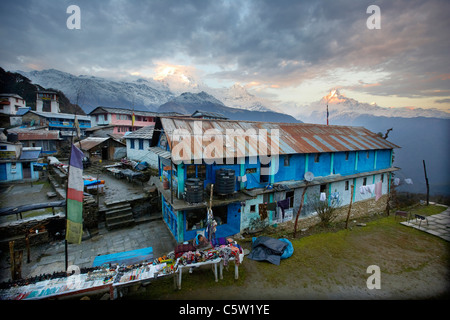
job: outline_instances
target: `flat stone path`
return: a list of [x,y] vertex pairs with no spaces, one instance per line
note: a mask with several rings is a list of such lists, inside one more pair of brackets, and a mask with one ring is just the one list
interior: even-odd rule
[[447,208],[446,210],[440,213],[425,217],[425,221],[412,216],[410,220],[400,223],[403,225],[414,228],[418,230],[426,232],[432,234],[450,242],[450,208]]

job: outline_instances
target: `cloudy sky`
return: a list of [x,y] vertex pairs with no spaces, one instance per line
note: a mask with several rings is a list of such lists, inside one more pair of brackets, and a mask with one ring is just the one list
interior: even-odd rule
[[[376,0],[361,1],[235,0],[88,0],[2,0],[0,4],[0,35],[2,42],[0,49],[0,66],[9,71],[20,70],[27,71],[53,68],[78,75],[83,74],[113,78],[127,78],[134,76],[153,78],[163,77],[165,72],[176,69],[180,72],[188,72],[212,87],[229,86],[237,82],[260,96],[280,101],[292,101],[300,105],[319,100],[332,88],[339,88],[340,92],[357,100],[386,107],[405,107],[438,108],[450,111],[450,1]],[[71,4],[80,7],[81,29],[67,29],[67,20],[72,17],[66,10]],[[380,7],[380,29],[368,29],[367,20],[373,21],[372,12],[366,13],[370,4]]]

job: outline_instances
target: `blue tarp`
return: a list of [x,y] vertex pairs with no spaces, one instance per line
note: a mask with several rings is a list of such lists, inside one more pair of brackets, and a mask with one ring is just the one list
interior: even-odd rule
[[292,244],[288,239],[284,238],[281,238],[277,240],[279,240],[284,242],[288,244],[286,248],[284,250],[283,254],[281,255],[281,259],[286,259],[293,255],[294,249]]
[[144,261],[148,261],[153,260],[153,250],[151,246],[146,248],[138,249],[130,251],[121,252],[112,254],[104,255],[97,256],[94,260],[93,267],[101,266],[107,264],[116,264],[123,265],[121,264],[129,265],[137,263]]

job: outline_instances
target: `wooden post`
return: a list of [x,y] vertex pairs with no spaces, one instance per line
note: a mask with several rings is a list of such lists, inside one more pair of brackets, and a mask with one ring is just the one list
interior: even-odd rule
[[423,160],[423,164],[425,177],[426,182],[427,192],[426,201],[428,207],[429,204],[429,185],[426,169],[425,160]]
[[30,263],[31,261],[30,246],[29,235],[27,232],[26,239],[27,257],[27,263]]
[[349,208],[347,216],[345,228],[347,229],[348,228],[348,224],[351,211],[352,204],[353,198],[354,185],[351,185],[351,196],[350,201]]
[[297,225],[299,216],[301,212],[303,206],[305,193],[307,188],[307,186],[306,185],[302,193],[300,206],[298,211],[296,217],[294,228],[294,232],[293,236],[294,238],[296,237]]
[[15,278],[15,265],[14,248],[14,241],[10,241],[9,243],[10,257],[10,261],[11,275],[11,279],[14,280]]

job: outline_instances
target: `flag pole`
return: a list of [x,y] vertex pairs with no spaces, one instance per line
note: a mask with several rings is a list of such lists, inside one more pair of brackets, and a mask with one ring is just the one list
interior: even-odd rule
[[72,133],[71,140],[70,150],[69,157],[69,163],[67,171],[66,191],[66,204],[65,217],[66,223],[65,242],[65,269],[67,273],[68,267],[68,248],[67,233],[68,213],[68,191],[70,171],[70,161],[72,154],[74,135]]
[[[72,154],[73,147],[74,141],[74,136],[76,132],[78,140],[80,139],[78,132],[78,128],[79,126],[77,116],[75,112],[74,122],[73,126],[74,130],[71,135],[71,140],[69,158],[69,163],[67,171],[66,193],[66,208],[65,213],[66,227],[65,248],[65,269],[67,272],[68,268],[68,244],[67,237],[68,209],[68,199],[70,168],[70,161]],[[80,150],[81,148],[81,140],[80,142]]]

